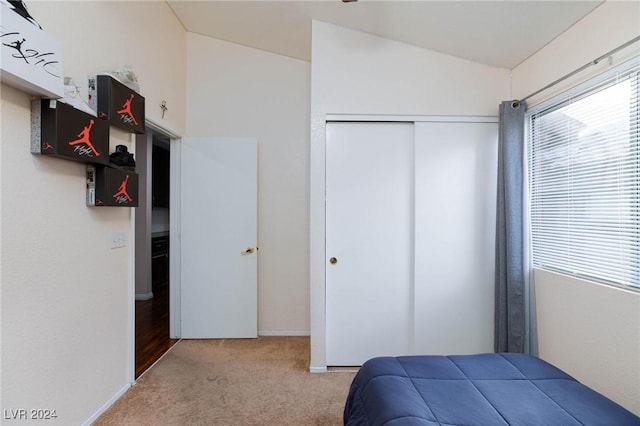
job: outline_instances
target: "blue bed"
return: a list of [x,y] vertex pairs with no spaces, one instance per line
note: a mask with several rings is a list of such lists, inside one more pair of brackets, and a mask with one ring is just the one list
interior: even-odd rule
[[530,425],[598,425],[609,426],[640,425],[640,418],[612,401],[577,381],[559,369],[540,359],[522,354],[501,353],[457,356],[414,356],[373,358],[364,364],[353,380],[344,411],[344,422],[346,426],[367,425],[463,425],[467,426]]

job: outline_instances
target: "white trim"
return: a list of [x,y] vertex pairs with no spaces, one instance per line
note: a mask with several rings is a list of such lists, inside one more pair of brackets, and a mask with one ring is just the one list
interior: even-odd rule
[[310,157],[309,184],[310,188],[309,197],[309,259],[310,309],[310,372],[326,372],[326,312],[325,257],[326,253],[325,240],[325,197],[326,175],[325,165],[326,145],[326,115],[314,112],[312,104],[311,119]]
[[[128,312],[127,319],[127,339],[128,343],[127,352],[127,379],[130,385],[135,382],[135,333],[136,329],[135,312],[135,306],[136,266],[136,248],[135,208],[129,208],[130,224],[129,234],[128,238],[129,242],[129,254],[128,265],[129,271],[127,295]],[[131,134],[131,152],[136,152],[136,138],[135,134]]]
[[160,133],[173,139],[179,139],[183,136],[179,132],[167,126],[163,123],[160,123],[149,117],[145,117],[145,125],[155,132]]
[[[179,196],[180,178],[180,142],[182,135],[177,131],[169,127],[164,123],[161,123],[150,117],[145,117],[145,123],[148,129],[146,129],[170,138],[170,244],[170,303],[170,338],[180,338],[181,334],[180,315],[180,224],[180,200]],[[135,307],[132,303],[132,309],[135,313]],[[135,340],[133,346],[135,349]]]
[[144,301],[149,300],[153,298],[153,292],[148,292],[150,293],[136,294],[135,296],[135,300],[138,301]]
[[530,135],[530,128],[527,123],[529,119],[525,118],[525,128],[523,156],[522,160],[525,167],[523,175],[522,188],[523,230],[523,237],[522,246],[523,254],[525,315],[524,348],[524,353],[536,356],[538,356],[537,337],[536,314],[535,308],[536,304],[535,297],[532,249],[530,210],[529,178],[528,167],[528,156],[529,158],[528,142]]
[[180,180],[181,173],[180,169],[181,163],[181,139],[172,137],[170,140],[170,210],[170,259],[169,257],[170,269],[170,325],[169,329],[171,338],[180,338],[182,334],[181,331],[181,238],[180,223],[181,219]]
[[[127,376],[130,384],[135,384],[135,334],[136,330],[135,307],[135,300],[148,300],[154,296],[152,292],[140,296],[152,296],[146,299],[139,299],[135,292],[136,284],[136,248],[135,244],[136,236],[136,230],[135,226],[136,218],[136,211],[132,208],[130,209],[129,264],[129,285],[127,297],[128,303],[128,346],[127,351],[128,355],[127,364]],[[149,117],[145,117],[145,124],[148,128],[145,133],[151,141],[150,131],[167,136],[179,138],[179,134],[174,130],[169,128],[165,125],[157,122]],[[136,153],[136,146],[137,134],[131,134],[131,151]],[[173,300],[170,299],[170,305]]]
[[121,397],[132,387],[132,383],[127,384],[113,395],[108,401],[93,414],[86,420],[82,424],[82,426],[90,426],[94,422],[105,412]]
[[436,115],[432,116],[410,115],[371,115],[349,114],[326,114],[326,122],[337,121],[390,122],[454,122],[477,123],[498,123],[498,116],[440,116]]
[[358,373],[361,367],[357,366],[347,366],[345,367],[333,366],[331,367],[327,367],[327,372],[330,373]]
[[317,373],[327,373],[328,371],[327,367],[326,366],[324,367],[310,367],[308,372],[316,374]]
[[258,331],[258,335],[259,337],[264,336],[264,337],[275,336],[310,336],[310,331],[271,331],[268,330],[264,331]]

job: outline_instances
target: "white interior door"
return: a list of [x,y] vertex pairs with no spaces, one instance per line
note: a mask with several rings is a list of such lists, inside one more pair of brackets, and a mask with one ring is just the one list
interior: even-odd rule
[[497,177],[497,124],[493,122],[415,123],[416,196],[415,203],[415,310],[414,352],[422,354],[463,354],[493,351],[495,221]]
[[181,337],[186,338],[249,338],[257,335],[257,140],[252,138],[183,138],[181,145],[180,211],[181,279]]
[[413,173],[413,146],[414,132],[412,123],[367,123],[327,122],[326,149],[326,351],[327,365],[360,365],[369,358],[376,356],[408,354],[411,348],[412,297]]

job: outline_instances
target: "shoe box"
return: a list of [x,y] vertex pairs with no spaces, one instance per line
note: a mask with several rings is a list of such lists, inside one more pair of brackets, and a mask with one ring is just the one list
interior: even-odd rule
[[86,202],[87,206],[97,207],[101,206],[134,207],[138,207],[138,176],[135,172],[118,168],[108,167],[96,165],[87,166],[86,175],[87,182],[86,193]]
[[108,123],[62,102],[54,100],[34,100],[31,104],[31,153],[96,164],[109,164],[109,127]]
[[89,77],[88,86],[89,106],[96,112],[98,117],[107,120],[112,124],[130,132],[140,134],[145,133],[145,98],[122,83],[107,75],[97,75]]

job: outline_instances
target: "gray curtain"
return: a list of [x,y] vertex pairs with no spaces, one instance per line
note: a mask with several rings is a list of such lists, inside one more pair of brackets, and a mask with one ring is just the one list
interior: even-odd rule
[[498,181],[496,238],[495,325],[495,352],[525,352],[525,318],[527,309],[525,307],[525,274],[523,213],[524,151],[524,123],[526,106],[523,102],[505,101],[500,104],[499,125]]

